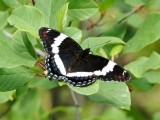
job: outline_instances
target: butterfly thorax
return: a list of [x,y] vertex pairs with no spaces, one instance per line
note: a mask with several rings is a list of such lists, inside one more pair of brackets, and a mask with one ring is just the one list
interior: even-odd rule
[[77,68],[83,59],[83,61],[85,61],[88,59],[84,59],[89,55],[90,51],[90,48],[86,48],[85,50],[82,50],[76,53],[75,52],[74,60],[73,58],[71,63],[67,68],[67,72],[72,72],[76,70],[74,69],[78,69]]
[[87,57],[85,56],[89,55],[90,51],[90,48],[86,48],[86,49],[80,52],[79,57],[82,58]]

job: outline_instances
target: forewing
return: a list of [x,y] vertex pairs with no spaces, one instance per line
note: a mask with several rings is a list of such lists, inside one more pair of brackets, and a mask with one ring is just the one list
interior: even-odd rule
[[44,27],[43,27],[39,29],[39,35],[43,42],[44,47],[47,53],[50,54],[52,53],[57,54],[64,52],[65,53],[71,53],[71,52],[73,53],[79,51],[83,50],[82,49],[79,45],[78,43],[77,43],[71,38],[64,34],[59,32],[59,31]]

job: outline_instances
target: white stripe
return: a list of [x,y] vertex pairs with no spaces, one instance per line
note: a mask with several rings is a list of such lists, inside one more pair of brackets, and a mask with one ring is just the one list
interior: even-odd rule
[[64,39],[68,37],[69,36],[64,35],[66,34],[60,33],[60,35],[56,38],[53,39],[55,40],[54,43],[57,47],[58,46],[61,44]]
[[102,73],[99,69],[98,71],[94,71],[94,74],[98,76],[102,75]]
[[66,34],[60,33],[61,34],[57,37],[53,39],[56,40],[54,42],[51,46],[52,48],[52,52],[56,54],[59,53],[59,47],[58,47],[63,41],[63,40],[67,38],[69,36],[64,35]]
[[111,61],[109,61],[107,65],[101,70],[99,70],[92,72],[78,72],[70,73],[66,74],[66,76],[71,77],[83,77],[95,75],[100,76],[101,75],[105,76],[107,73],[111,71],[112,73],[114,66],[117,64]]
[[68,37],[69,36],[64,35],[66,34],[60,33],[61,34],[57,37],[53,39],[55,40],[54,43],[50,46],[52,47],[52,51],[55,55],[54,56],[55,62],[62,75],[66,75],[66,71],[62,61],[59,56],[58,54],[59,52],[59,47],[58,46],[62,43],[64,39]]
[[76,77],[74,76],[78,77],[82,77],[91,76],[95,73],[91,72],[75,72],[73,73],[69,73],[65,76],[72,77]]
[[[58,54],[59,52],[59,48],[57,47],[52,47],[52,51],[53,53]],[[53,52],[53,51],[54,51],[55,52]]]
[[114,66],[117,64],[111,61],[109,61],[107,65],[102,69],[102,74],[105,75],[109,72],[111,71],[112,73]]
[[54,56],[55,62],[60,71],[62,75],[66,75],[66,71],[62,62],[58,54],[55,54]]

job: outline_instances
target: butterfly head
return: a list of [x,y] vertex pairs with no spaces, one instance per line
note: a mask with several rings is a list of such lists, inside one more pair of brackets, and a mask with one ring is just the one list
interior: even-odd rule
[[55,38],[61,34],[58,32],[58,31],[47,28],[43,27],[42,26],[39,30],[39,35],[43,41],[49,41],[47,42],[51,41],[50,42],[54,40],[54,38]]

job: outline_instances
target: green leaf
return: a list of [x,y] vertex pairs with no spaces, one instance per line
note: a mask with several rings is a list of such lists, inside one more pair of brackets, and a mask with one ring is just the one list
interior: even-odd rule
[[[129,18],[127,18],[127,24],[129,25],[127,26],[127,33],[129,32],[128,30],[130,29],[132,32],[130,34],[133,34],[134,35],[138,27],[139,28],[139,26],[145,21],[144,17],[138,14],[133,14],[132,16],[129,17]],[[127,37],[126,35],[125,37]],[[127,40],[129,40],[128,38]],[[132,30],[133,30],[133,31]],[[127,35],[127,34],[126,34]],[[131,37],[130,37],[131,38]]]
[[151,0],[125,0],[126,3],[133,6],[139,6],[144,5],[149,1]]
[[18,0],[18,1],[21,5],[25,5],[25,0]]
[[98,2],[99,4],[99,8],[101,11],[106,10],[112,6],[115,2],[115,0],[102,0]]
[[68,4],[67,2],[66,4],[62,6],[59,10],[56,15],[56,19],[57,27],[59,31],[62,31],[62,29],[66,23],[67,18]]
[[137,52],[141,50],[148,45],[152,44],[153,43],[158,40],[159,40],[160,36],[159,32],[160,30],[160,14],[155,14],[157,13],[153,14],[152,14],[147,17],[143,24],[142,24],[133,38],[129,40],[129,41],[126,45],[123,50],[123,54],[126,53],[133,52]]
[[[29,40],[29,34],[25,36],[22,36],[22,32],[20,31],[16,31],[13,35],[13,43],[12,48],[15,53],[21,57],[29,61],[30,60],[37,62],[36,61],[36,54],[32,45]],[[33,40],[35,39],[31,38],[32,41],[35,41]]]
[[21,5],[18,0],[3,0],[4,3],[8,6],[12,8],[20,7]]
[[52,4],[53,6],[52,1],[53,0],[44,0],[46,1],[42,0],[37,0],[35,6],[36,7],[41,11],[44,17],[45,22],[49,25],[51,15],[54,14],[54,13],[51,14]]
[[17,99],[22,97],[27,94],[28,89],[28,85],[25,85],[27,86],[17,88],[16,91],[15,95]]
[[112,37],[92,37],[85,39],[81,44],[82,48],[84,49],[89,47],[93,53],[96,53],[99,49],[100,48],[106,44],[108,45],[113,44],[125,44],[120,38]]
[[[145,57],[141,57],[134,61],[130,63],[126,66],[125,65],[125,69],[129,70],[135,77],[140,78],[144,75],[142,74],[145,73],[147,71],[151,69],[156,69],[160,68],[160,55],[154,52],[153,52],[149,58]],[[134,70],[133,68],[134,65]]]
[[6,92],[0,92],[0,103],[4,103],[7,102],[7,101],[12,99],[12,94],[13,96],[14,91],[10,91]]
[[22,32],[22,38],[25,46],[28,51],[33,58],[37,59],[37,55],[35,51],[33,46],[29,40],[26,33],[24,32]]
[[118,37],[122,39],[123,39],[126,32],[126,27],[127,23],[125,22],[121,22],[123,23],[117,24],[115,25],[111,28],[105,33],[103,35],[107,36],[111,36]]
[[5,44],[9,44],[10,43],[10,39],[8,38],[4,32],[4,28],[3,30],[0,30],[0,44],[1,42]]
[[[37,45],[36,38],[32,35],[30,33],[26,32],[26,34],[28,38],[28,39],[32,45],[32,46],[36,46]],[[22,32],[22,31],[21,30],[21,32]],[[21,36],[22,36],[22,35],[21,34]],[[38,37],[38,39],[39,39],[39,38]]]
[[37,46],[40,50],[44,52],[44,48],[43,45],[42,45],[40,40],[39,39],[35,40],[37,41]]
[[56,20],[57,18],[56,17],[57,13],[62,6],[66,3],[66,0],[40,0],[36,1],[36,3],[35,7],[36,7],[41,11],[44,16],[44,19],[49,27],[56,29],[58,29],[57,27]]
[[98,10],[96,3],[92,0],[85,0],[85,2],[81,0],[68,0],[69,4],[69,15],[71,20],[80,21],[85,20],[89,18],[95,14]]
[[80,43],[81,42],[82,34],[81,30],[77,28],[71,27],[66,27],[68,28],[64,28],[63,31],[65,34],[72,38],[77,42]]
[[45,22],[44,17],[40,11],[34,7],[30,6],[29,6],[23,5],[25,6],[19,7],[13,10],[12,14],[9,16],[8,21],[11,25],[13,25],[17,28],[23,31],[26,31],[33,35],[37,37],[38,35],[38,31],[41,26],[47,26],[47,24]]
[[113,47],[110,53],[110,56],[114,56],[119,54],[122,50],[123,49],[123,45],[118,45],[114,47]]
[[32,78],[33,80],[34,74],[35,73],[31,70],[27,68],[23,67],[15,67],[13,68],[0,68],[0,91],[9,91],[15,89],[16,89],[23,86],[28,83]]
[[144,75],[144,76],[147,80],[149,83],[156,83],[160,84],[160,79],[159,81],[160,76],[160,72],[158,71],[148,71],[150,72],[146,72]]
[[160,54],[159,54],[155,52],[153,52],[149,57],[147,61],[146,62],[144,68],[145,66],[145,71],[152,69],[159,69],[160,67]]
[[30,86],[31,87],[38,87],[44,89],[49,89],[54,88],[58,86],[59,86],[58,81],[59,80],[54,80],[50,81],[49,79],[43,78],[33,78],[35,79],[31,81]]
[[152,89],[150,88],[153,88],[153,85],[148,82],[146,78],[140,78],[136,79],[133,79],[128,82],[129,85],[132,86],[133,90],[137,90],[136,89],[143,91],[147,91]]
[[4,11],[6,12],[0,12],[0,29],[4,28],[7,24],[7,19],[9,15],[8,11]]
[[0,0],[0,11],[4,11],[8,9],[8,6],[2,1],[4,0]]
[[146,62],[148,59],[147,57],[141,57],[136,60],[130,63],[125,66],[125,69],[131,72],[135,77],[140,78],[142,77],[142,75],[144,72],[145,71],[144,66]]
[[129,110],[130,109],[131,101],[130,97],[130,93],[126,84],[125,83],[111,82],[103,83],[105,82],[100,82],[99,89],[97,93],[89,96],[90,99],[96,102],[98,102],[112,105],[113,106],[118,107],[120,108]]
[[141,0],[125,0],[126,3],[133,6],[137,6],[144,5],[144,2]]
[[7,38],[6,37],[2,31],[0,31],[0,37],[1,35],[0,42],[0,48],[4,51],[0,51],[0,54],[1,58],[4,58],[2,59],[0,59],[0,68],[3,67],[13,67],[23,65],[30,67],[33,67],[34,63],[35,65],[36,60],[31,57],[28,56],[28,54],[23,54],[25,55],[23,57],[19,56],[21,55],[22,55],[23,55],[22,51],[19,51],[19,53],[20,55],[19,55],[16,52],[15,54],[15,50],[12,49],[12,45],[13,45],[12,41]]
[[74,87],[69,85],[70,88],[74,91],[80,94],[85,95],[91,95],[97,93],[99,88],[99,81],[97,80],[96,82],[91,85],[84,87]]

